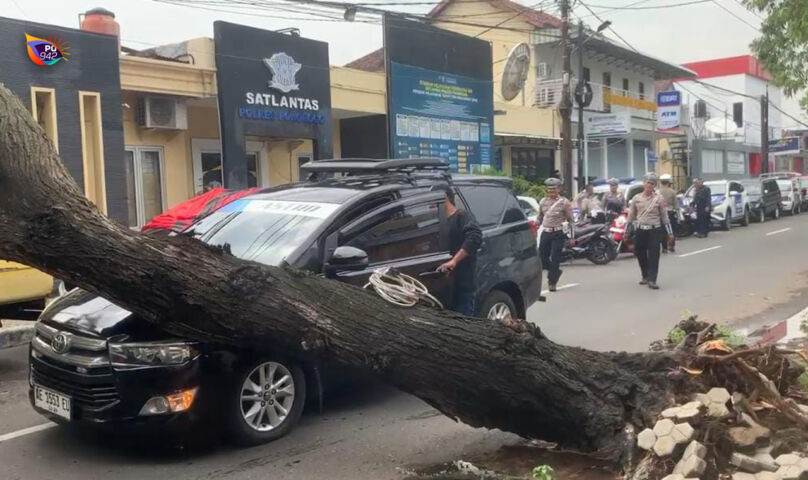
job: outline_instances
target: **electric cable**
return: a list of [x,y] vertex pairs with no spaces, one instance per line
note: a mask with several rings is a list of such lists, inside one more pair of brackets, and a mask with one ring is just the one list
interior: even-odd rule
[[364,287],[366,289],[372,288],[381,298],[392,304],[403,307],[412,307],[419,303],[439,308],[443,308],[442,303],[430,293],[424,284],[412,277],[390,267],[383,267],[385,268],[376,269],[371,275],[368,282]]

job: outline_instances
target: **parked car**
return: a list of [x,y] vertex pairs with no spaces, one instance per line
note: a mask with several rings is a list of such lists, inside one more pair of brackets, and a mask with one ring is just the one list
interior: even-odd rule
[[781,201],[783,211],[792,215],[801,214],[803,198],[799,179],[795,178],[779,178],[776,181],[781,193],[782,198]]
[[[234,256],[270,265],[287,264],[361,287],[376,268],[391,266],[424,282],[432,293],[447,306],[452,296],[453,279],[434,270],[449,259],[447,220],[441,188],[451,182],[457,192],[458,206],[472,211],[483,231],[483,243],[478,255],[479,282],[476,311],[491,318],[525,317],[527,309],[541,297],[541,267],[532,230],[511,188],[511,180],[503,177],[450,176],[443,161],[420,159],[412,160],[309,162],[304,169],[314,173],[349,172],[352,176],[303,183],[263,190],[233,201],[192,224],[184,233],[212,245],[227,245]],[[30,350],[30,401],[36,411],[59,423],[167,428],[199,421],[220,422],[229,438],[240,444],[256,444],[273,440],[289,432],[299,419],[307,396],[322,398],[321,378],[327,383],[340,375],[312,358],[275,352],[195,342],[163,332],[141,318],[92,293],[76,289],[52,303],[40,316]]]
[[528,219],[536,222],[537,220],[539,208],[539,204],[538,200],[532,197],[524,196],[518,196],[517,199],[520,206]]
[[800,183],[800,190],[802,197],[802,201],[801,210],[808,210],[808,176],[801,176],[798,180]]
[[54,291],[54,278],[35,269],[22,264],[0,260],[0,318],[12,318],[34,320],[44,308],[46,298]]
[[[637,181],[633,179],[621,179],[621,182],[618,186],[618,192],[624,196],[627,206],[632,198],[643,190],[643,184],[641,181]],[[598,184],[593,187],[594,193],[601,205],[603,204],[603,197],[605,193],[610,191],[610,186],[607,184]]]
[[[751,214],[748,195],[745,188],[741,182],[732,180],[717,180],[713,181],[704,182],[705,186],[710,188],[711,192],[711,200],[713,209],[712,218],[712,223],[717,225],[724,230],[730,230],[732,223],[739,223],[744,226],[749,225]],[[695,186],[691,186],[685,193],[685,203],[688,205],[692,203],[695,192]]]
[[760,222],[764,222],[768,215],[776,219],[780,217],[782,207],[781,202],[781,193],[776,179],[772,178],[764,178],[762,179],[755,179],[741,180],[740,182],[746,190],[749,198],[750,211],[755,219]]

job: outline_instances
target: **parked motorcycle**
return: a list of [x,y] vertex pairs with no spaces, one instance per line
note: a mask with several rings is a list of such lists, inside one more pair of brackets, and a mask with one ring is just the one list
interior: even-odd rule
[[593,212],[593,215],[580,221],[575,224],[575,237],[573,245],[566,244],[562,252],[562,261],[566,261],[579,258],[585,258],[597,265],[605,265],[612,261],[616,256],[616,250],[617,246],[608,235],[607,228],[608,225],[605,219],[603,212]]
[[634,245],[630,241],[626,235],[626,229],[628,222],[628,211],[626,209],[618,215],[613,215],[610,223],[609,234],[616,247],[614,253],[615,259],[618,253],[633,253],[634,249]]

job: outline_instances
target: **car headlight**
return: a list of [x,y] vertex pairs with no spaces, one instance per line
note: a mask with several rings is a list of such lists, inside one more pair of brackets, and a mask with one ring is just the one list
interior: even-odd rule
[[142,366],[179,365],[186,363],[197,355],[196,343],[173,342],[171,343],[135,343],[121,344],[109,343],[110,362],[115,365]]

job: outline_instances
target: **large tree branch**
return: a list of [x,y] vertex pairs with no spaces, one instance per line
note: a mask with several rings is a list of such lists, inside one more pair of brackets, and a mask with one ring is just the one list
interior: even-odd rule
[[0,257],[27,263],[112,300],[171,333],[203,341],[214,341],[245,348],[278,350],[291,355],[322,358],[373,371],[383,379],[419,397],[446,414],[474,426],[497,428],[529,437],[541,438],[586,451],[600,450],[614,457],[625,448],[623,430],[627,422],[645,424],[670,401],[668,370],[676,365],[674,357],[658,354],[637,355],[600,353],[555,344],[533,329],[520,333],[495,322],[419,307],[408,309],[395,308],[368,291],[300,272],[243,261],[188,238],[157,239],[135,233],[105,218],[83,197],[31,116],[7,89],[0,89]]

